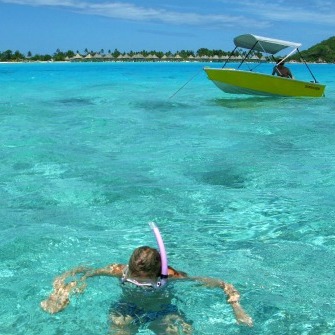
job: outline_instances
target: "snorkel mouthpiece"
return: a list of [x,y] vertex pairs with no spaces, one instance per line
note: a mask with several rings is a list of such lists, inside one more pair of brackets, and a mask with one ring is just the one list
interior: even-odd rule
[[164,286],[167,282],[168,274],[168,265],[166,252],[162,237],[158,228],[154,222],[149,222],[149,225],[153,231],[155,235],[157,243],[159,248],[161,260],[161,279],[160,286]]

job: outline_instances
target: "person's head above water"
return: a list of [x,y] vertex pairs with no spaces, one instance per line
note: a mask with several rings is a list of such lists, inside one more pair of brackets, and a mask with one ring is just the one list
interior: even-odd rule
[[[168,263],[164,243],[158,228],[154,222],[150,222],[149,224],[156,238],[157,243],[159,247],[159,252],[155,249],[145,246],[135,249],[131,256],[127,267],[123,270],[122,283],[129,282],[138,286],[149,286],[154,288],[158,288],[166,285],[168,277]],[[156,279],[160,277],[159,281]]]
[[153,278],[158,278],[161,274],[161,258],[160,254],[156,249],[146,246],[142,246],[135,249],[130,257],[128,265],[129,269],[129,275],[132,277]]

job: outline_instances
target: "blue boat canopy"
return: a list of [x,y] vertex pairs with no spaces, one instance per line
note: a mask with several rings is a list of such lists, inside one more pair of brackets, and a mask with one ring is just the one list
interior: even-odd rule
[[298,49],[302,45],[299,43],[291,42],[287,41],[269,38],[250,34],[244,34],[234,38],[234,42],[235,46],[247,49],[254,50],[274,55],[275,54],[284,49],[289,47],[290,48]]

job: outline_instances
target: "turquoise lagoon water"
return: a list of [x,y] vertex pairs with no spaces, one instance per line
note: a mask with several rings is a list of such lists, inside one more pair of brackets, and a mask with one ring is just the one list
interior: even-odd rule
[[[243,306],[254,319],[255,325],[252,329],[237,325],[222,292],[190,283],[174,284],[175,302],[193,322],[194,334],[335,334],[335,297],[334,288],[335,252],[335,65],[310,65],[318,80],[327,84],[326,96],[320,99],[247,97],[224,94],[207,79],[200,63],[116,63],[92,64],[0,64],[0,142],[1,146],[0,203],[1,218],[0,253],[0,331],[1,335],[18,334],[108,334],[108,309],[120,296],[120,287],[114,278],[92,278],[85,294],[74,296],[67,310],[55,315],[45,314],[38,305],[50,292],[53,278],[62,272],[78,265],[101,266],[115,262],[127,262],[132,249],[142,244],[157,245],[147,223],[153,220],[159,225],[167,247],[170,264],[191,274],[219,278],[234,284],[241,293]],[[302,65],[289,65],[297,78],[304,78],[305,70]],[[189,80],[188,84],[173,97],[168,99]],[[151,334],[144,326],[139,333]]]

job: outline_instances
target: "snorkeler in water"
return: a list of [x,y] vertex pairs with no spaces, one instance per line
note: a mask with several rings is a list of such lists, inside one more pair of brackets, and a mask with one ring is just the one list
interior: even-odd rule
[[121,278],[123,292],[120,300],[112,306],[110,312],[111,330],[112,334],[133,334],[142,324],[147,324],[150,329],[166,334],[192,334],[192,328],[191,323],[187,321],[186,317],[172,302],[172,297],[168,290],[164,290],[168,280],[194,280],[207,286],[220,288],[225,292],[227,299],[233,310],[238,323],[252,326],[253,322],[250,316],[244,311],[239,302],[240,295],[233,285],[217,279],[198,277],[190,277],[184,272],[178,271],[167,264],[167,259],[164,244],[158,229],[154,223],[150,223],[156,237],[160,252],[147,246],[136,248],[131,255],[128,265],[112,264],[100,269],[94,269],[83,267],[79,267],[66,272],[55,279],[53,285],[53,291],[47,299],[41,302],[42,309],[52,314],[62,311],[69,304],[70,295],[74,293],[82,293],[86,287],[86,279],[95,276],[109,276]]

